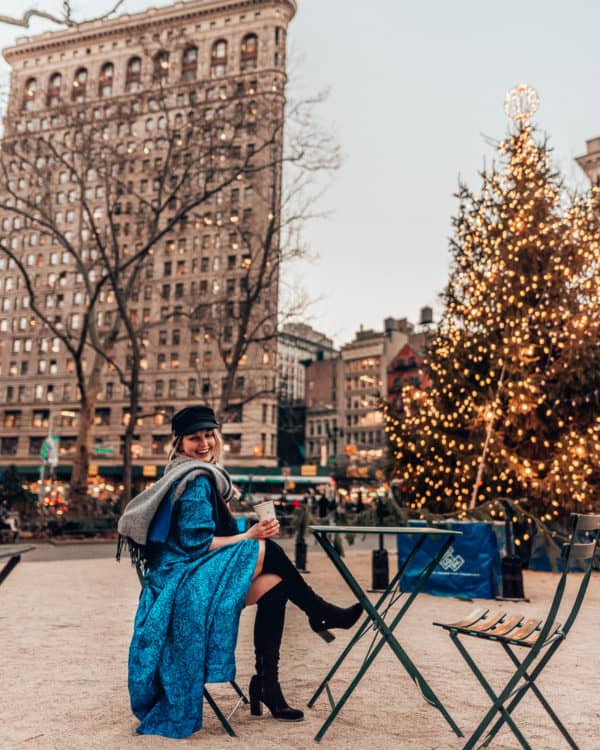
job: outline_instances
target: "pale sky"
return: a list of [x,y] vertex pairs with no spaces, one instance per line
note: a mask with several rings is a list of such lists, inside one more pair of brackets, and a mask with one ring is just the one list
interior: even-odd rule
[[[360,325],[380,329],[385,316],[406,317],[415,322],[423,304],[439,309],[437,297],[447,280],[449,262],[448,239],[457,203],[453,196],[460,175],[473,188],[480,186],[479,170],[494,157],[489,140],[503,138],[509,124],[502,107],[505,91],[520,82],[535,86],[542,100],[535,120],[549,135],[556,163],[570,186],[585,187],[586,181],[573,159],[585,152],[585,141],[600,134],[600,55],[598,40],[600,3],[589,0],[371,0],[298,0],[299,10],[289,29],[289,52],[294,62],[295,85],[304,92],[331,91],[324,112],[324,123],[335,130],[344,155],[343,165],[320,204],[330,217],[306,227],[306,239],[318,259],[298,270],[305,288],[315,301],[308,322],[341,344],[351,339]],[[49,26],[36,21],[31,31],[0,25],[0,47],[9,46],[17,36],[40,32]],[[89,16],[111,2],[80,0],[73,5]],[[29,3],[4,0],[1,13],[20,15]],[[169,3],[128,0],[123,9],[133,11]],[[57,0],[34,0],[35,8],[61,7]]]

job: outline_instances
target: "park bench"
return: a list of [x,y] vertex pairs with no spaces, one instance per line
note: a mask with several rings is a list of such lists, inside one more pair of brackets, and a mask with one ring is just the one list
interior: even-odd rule
[[0,565],[4,559],[5,560],[4,564],[0,571],[0,585],[4,581],[20,561],[21,559],[21,555],[36,548],[34,546],[16,545],[9,545],[7,546],[0,547]]

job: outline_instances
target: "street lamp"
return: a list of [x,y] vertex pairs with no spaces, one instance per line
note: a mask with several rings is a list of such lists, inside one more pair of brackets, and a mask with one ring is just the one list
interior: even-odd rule
[[333,443],[333,457],[334,461],[333,464],[335,469],[337,465],[338,445],[338,437],[343,437],[343,429],[336,424],[332,427],[327,426],[326,431],[328,440],[331,439]]
[[[48,433],[46,438],[43,442],[40,454],[42,461],[40,472],[38,495],[38,500],[42,505],[46,492],[45,486],[46,480],[46,466],[49,470],[47,478],[52,479],[53,472],[58,464],[59,460],[58,454],[59,450],[59,436],[53,434],[54,411],[50,408],[48,418]],[[60,410],[60,416],[75,417],[76,412],[68,410]]]

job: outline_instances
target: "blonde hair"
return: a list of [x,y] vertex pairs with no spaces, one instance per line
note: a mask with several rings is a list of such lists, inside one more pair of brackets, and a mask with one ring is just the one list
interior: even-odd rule
[[[222,436],[219,430],[213,427],[213,432],[215,440],[214,460],[217,464],[221,464],[224,451],[224,444]],[[168,455],[168,463],[175,459],[178,455],[182,453],[181,447],[182,445],[183,436],[173,435]]]

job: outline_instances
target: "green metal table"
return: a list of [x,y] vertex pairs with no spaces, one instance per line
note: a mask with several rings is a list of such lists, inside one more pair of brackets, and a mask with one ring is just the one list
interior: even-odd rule
[[[308,706],[312,707],[325,689],[332,710],[314,739],[320,741],[386,642],[419,689],[426,701],[439,710],[456,735],[462,737],[462,732],[394,635],[394,631],[452,542],[453,537],[460,535],[461,531],[424,527],[362,527],[320,526],[316,525],[309,527],[339,573],[365,610],[366,617],[354,635],[309,701]],[[338,534],[359,534],[410,535],[414,537],[413,548],[384,591],[374,604],[350,571],[336,549],[330,537]],[[337,702],[333,698],[329,683],[338,669],[354,647],[369,631],[374,631],[374,636],[359,670]],[[402,577],[426,539],[437,536],[440,540],[439,549],[419,574],[412,592],[406,593],[406,597],[387,625],[385,618],[404,594],[399,590]]]

